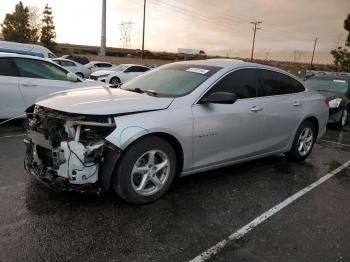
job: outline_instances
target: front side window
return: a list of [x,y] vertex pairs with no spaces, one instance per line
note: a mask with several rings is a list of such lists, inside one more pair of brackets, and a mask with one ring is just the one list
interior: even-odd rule
[[0,58],[0,75],[3,76],[7,76],[18,77],[19,75],[19,74],[16,67],[11,58],[2,57],[4,58]]
[[290,80],[288,76],[278,72],[263,69],[259,69],[259,96],[270,96],[288,94],[293,93],[293,89],[290,83]]
[[309,79],[305,81],[305,85],[309,88],[313,90],[320,91],[331,92],[344,93],[348,90],[349,82],[343,79],[321,78],[316,77],[314,78],[309,78]]
[[241,69],[236,71],[235,71],[226,76],[222,79],[208,92],[207,96],[215,92],[224,92],[233,93],[237,95],[237,99],[241,99],[250,98],[256,97],[257,91],[257,73],[255,69]]
[[52,63],[51,63],[44,61],[34,59],[16,58],[15,57],[14,61],[18,69],[20,74],[22,77],[35,78],[43,79],[60,80],[68,81],[67,78],[67,71],[64,70],[57,66]]
[[185,95],[191,92],[210,77],[221,69],[221,67],[190,64],[170,64],[145,74],[142,78],[136,78],[122,85],[121,89],[128,90],[138,90],[145,91],[150,90],[157,94],[157,96],[176,97]]
[[112,67],[112,65],[107,63],[99,63],[95,65],[98,67]]
[[48,53],[48,57],[51,58],[56,58],[57,56],[52,53]]

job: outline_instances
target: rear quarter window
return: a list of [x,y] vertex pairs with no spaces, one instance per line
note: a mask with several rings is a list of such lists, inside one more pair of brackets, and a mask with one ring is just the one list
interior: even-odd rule
[[302,92],[306,90],[305,89],[303,85],[304,84],[302,84],[298,81],[292,78],[290,78],[290,83],[292,87],[294,93]]
[[294,91],[290,83],[290,77],[284,74],[274,71],[262,69],[260,69],[259,72],[259,96],[268,96],[281,95],[294,93]]

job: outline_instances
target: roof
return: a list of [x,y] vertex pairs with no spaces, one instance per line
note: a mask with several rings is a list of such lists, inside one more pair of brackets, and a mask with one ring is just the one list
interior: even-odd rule
[[16,57],[29,58],[41,60],[46,60],[43,58],[39,57],[30,55],[26,55],[14,53],[2,52],[0,52],[0,57]]

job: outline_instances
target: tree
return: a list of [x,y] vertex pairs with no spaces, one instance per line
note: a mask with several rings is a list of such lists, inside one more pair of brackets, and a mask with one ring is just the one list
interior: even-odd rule
[[331,54],[333,55],[334,59],[334,63],[339,66],[339,71],[343,70],[345,68],[350,68],[350,53],[346,48],[338,47],[337,49],[331,50]]
[[40,35],[42,24],[41,19],[41,15],[38,7],[34,6],[28,6],[29,12],[29,25],[31,32],[30,36],[31,40],[30,42],[38,42]]
[[46,47],[51,50],[55,49],[56,44],[54,40],[56,37],[55,28],[53,20],[52,12],[51,7],[49,7],[47,3],[46,5],[43,12],[42,26],[41,31],[40,42]]
[[32,32],[30,28],[29,21],[29,11],[28,7],[25,7],[21,1],[15,6],[15,11],[11,14],[7,13],[3,22],[1,25],[2,29],[2,33],[5,40],[26,43],[30,42],[32,39]]
[[344,29],[348,31],[348,35],[346,41],[346,46],[350,46],[350,15],[349,13],[347,17],[344,21]]

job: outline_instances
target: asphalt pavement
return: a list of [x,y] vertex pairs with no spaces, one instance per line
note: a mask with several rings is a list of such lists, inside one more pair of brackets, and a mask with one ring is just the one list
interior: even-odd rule
[[[324,176],[350,159],[350,128],[342,131],[329,130],[304,163],[291,163],[282,155],[275,156],[178,179],[164,198],[152,204],[143,206],[132,206],[127,204],[112,192],[100,196],[69,193],[55,193],[46,188],[24,173],[23,167],[24,147],[23,141],[24,131],[19,124],[14,126],[8,124],[0,129],[0,261],[189,261],[212,247],[263,213]],[[350,168],[344,168],[336,175],[304,195],[253,229],[237,241],[230,242],[211,257],[209,261],[350,261]]]

